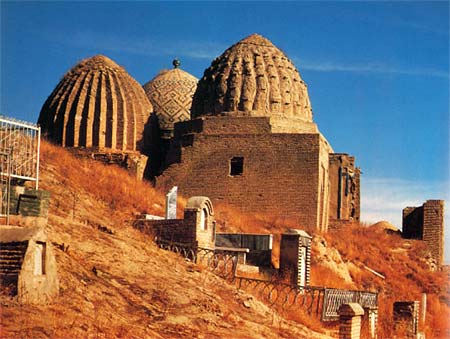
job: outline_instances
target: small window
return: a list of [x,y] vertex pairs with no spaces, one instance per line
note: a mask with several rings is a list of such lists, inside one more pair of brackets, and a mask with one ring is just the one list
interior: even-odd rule
[[242,157],[233,157],[230,161],[230,174],[231,176],[235,176],[242,175],[243,173],[243,166],[244,158]]

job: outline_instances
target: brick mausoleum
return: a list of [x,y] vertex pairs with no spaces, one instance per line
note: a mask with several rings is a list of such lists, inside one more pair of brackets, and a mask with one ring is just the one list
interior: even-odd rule
[[183,195],[206,195],[214,202],[224,202],[243,211],[295,218],[300,225],[327,231],[330,219],[334,222],[344,220],[359,220],[359,169],[355,168],[354,158],[344,154],[334,154],[331,146],[313,121],[312,110],[306,86],[292,62],[266,38],[255,34],[238,42],[213,61],[198,84],[193,100],[191,111],[191,120],[175,124],[174,136],[161,175],[156,178],[157,186],[166,189],[175,184]]
[[213,203],[224,202],[245,212],[263,213],[296,219],[300,226],[317,228],[324,231],[349,220],[360,220],[360,171],[355,166],[355,157],[342,153],[336,154],[313,120],[313,113],[306,86],[295,67],[285,54],[264,37],[254,34],[230,47],[208,67],[199,81],[179,67],[179,62],[174,60],[174,69],[162,71],[142,88],[123,68],[107,57],[97,56],[84,60],[69,70],[43,105],[39,118],[44,135],[55,142],[82,154],[128,167],[139,176],[144,175],[154,182],[158,188],[167,189],[176,185],[183,196],[208,196]]

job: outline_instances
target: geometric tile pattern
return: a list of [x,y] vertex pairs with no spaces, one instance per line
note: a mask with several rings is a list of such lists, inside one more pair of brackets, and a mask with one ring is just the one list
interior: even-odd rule
[[167,131],[173,131],[174,123],[190,119],[190,110],[192,102],[192,98],[196,90],[198,79],[186,72],[178,68],[161,71],[156,77],[143,86],[145,92],[153,106],[154,112],[157,115],[160,129]]

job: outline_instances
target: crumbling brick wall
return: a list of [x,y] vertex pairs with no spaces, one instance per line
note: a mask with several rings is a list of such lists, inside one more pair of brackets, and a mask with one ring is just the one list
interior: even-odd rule
[[439,267],[443,264],[444,240],[444,200],[428,200],[423,206],[424,213],[423,232],[423,240],[426,244],[432,255],[437,261]]
[[330,227],[338,227],[342,222],[355,221],[360,221],[360,172],[359,168],[355,168],[355,157],[342,153],[334,153],[329,155],[329,163],[330,196],[329,209]]
[[403,209],[403,227],[402,237],[409,239],[414,239],[423,240],[439,267],[443,264],[444,238],[444,200],[427,200],[422,206],[416,207],[407,207]]
[[[323,136],[319,133],[304,134],[270,133],[269,118],[221,117],[209,117],[176,124],[175,135],[167,159],[166,167],[161,176],[157,178],[157,187],[165,189],[177,185],[181,194],[185,196],[206,195],[214,202],[224,202],[244,212],[265,213],[277,216],[288,216],[297,219],[299,225],[320,229],[326,232],[328,224],[328,196],[329,192],[328,177],[328,155],[331,149]],[[243,170],[241,174],[233,175],[229,172],[232,158],[243,158]]]

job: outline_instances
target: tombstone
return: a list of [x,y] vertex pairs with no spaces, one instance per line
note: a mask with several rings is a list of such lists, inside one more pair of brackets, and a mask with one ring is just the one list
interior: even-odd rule
[[290,282],[295,285],[300,286],[309,286],[310,272],[311,240],[312,238],[309,234],[302,230],[291,229],[282,235],[280,247],[280,270],[283,274],[287,273],[290,277]]
[[43,228],[38,226],[31,227],[1,226],[0,231],[0,289],[1,293],[17,299],[20,304],[44,304],[53,302],[59,294],[59,281],[57,275],[56,261],[51,244]]
[[177,186],[174,186],[166,195],[166,219],[176,219],[177,217]]
[[399,301],[393,303],[393,309],[394,331],[398,334],[404,335],[408,337],[416,337],[418,333],[419,315],[419,301]]

